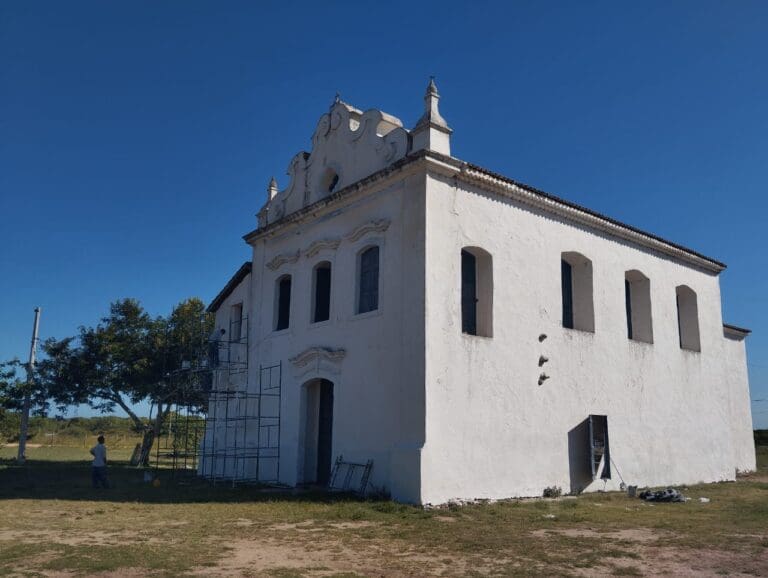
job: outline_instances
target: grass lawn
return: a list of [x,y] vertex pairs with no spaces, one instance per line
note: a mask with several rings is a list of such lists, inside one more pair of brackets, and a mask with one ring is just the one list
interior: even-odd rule
[[[210,486],[202,482],[180,483],[162,475],[159,488],[143,482],[143,473],[126,465],[129,449],[113,451],[110,472],[113,489],[97,491],[90,489],[88,454],[86,448],[29,448],[29,462],[21,468],[12,461],[16,448],[0,448],[0,576],[177,576],[181,575],[298,577],[303,576],[593,576],[597,575],[736,576],[768,576],[768,448],[758,448],[759,472],[738,482],[687,487],[682,490],[694,500],[681,504],[650,504],[618,494],[592,494],[552,500],[520,500],[429,510],[382,501],[362,501],[344,497],[256,490],[248,487]],[[703,495],[712,500],[708,503],[698,502]]]

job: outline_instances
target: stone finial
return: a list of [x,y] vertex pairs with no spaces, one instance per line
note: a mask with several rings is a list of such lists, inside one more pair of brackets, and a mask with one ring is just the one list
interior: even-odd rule
[[430,81],[427,88],[424,99],[425,107],[424,113],[418,122],[416,128],[426,125],[431,125],[443,128],[449,131],[451,130],[448,125],[446,120],[440,115],[438,105],[440,97],[438,90],[433,77],[430,77]]
[[450,136],[452,132],[447,122],[440,114],[438,105],[440,97],[434,78],[430,76],[430,81],[426,90],[424,101],[424,112],[412,131],[413,137],[413,151],[424,149],[430,150],[450,156]]
[[267,190],[268,201],[271,201],[278,193],[278,187],[276,179],[272,177],[269,183]]

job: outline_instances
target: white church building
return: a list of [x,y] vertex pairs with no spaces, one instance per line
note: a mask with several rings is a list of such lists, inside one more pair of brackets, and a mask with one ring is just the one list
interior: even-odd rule
[[276,482],[288,486],[342,484],[333,468],[356,462],[365,490],[389,493],[396,500],[420,504],[539,495],[552,486],[571,492],[620,489],[621,485],[655,486],[733,480],[738,472],[756,468],[744,341],[750,331],[722,323],[719,276],[726,265],[673,242],[451,156],[452,130],[438,110],[439,93],[430,81],[423,116],[411,130],[390,114],[373,109],[364,112],[338,99],[317,123],[309,152],[300,152],[289,162],[287,187],[280,189],[273,178],[255,228],[244,237],[253,254],[210,305],[216,319],[215,372],[198,473],[207,477]]

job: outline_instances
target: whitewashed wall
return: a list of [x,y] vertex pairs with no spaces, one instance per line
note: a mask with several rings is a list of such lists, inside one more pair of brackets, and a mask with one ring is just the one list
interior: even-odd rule
[[725,335],[724,340],[724,370],[727,382],[731,389],[730,411],[732,423],[734,429],[733,444],[733,457],[736,469],[740,472],[747,472],[756,470],[756,459],[749,389],[746,350],[744,336]]
[[[361,111],[337,99],[315,128],[311,153],[299,152],[289,164],[289,182],[282,191],[273,178],[258,217],[259,228],[245,237],[253,248],[252,273],[223,302],[217,314],[217,326],[228,328],[230,305],[242,301],[249,317],[248,383],[226,380],[226,386],[257,393],[261,366],[282,365],[280,481],[291,486],[305,481],[305,460],[302,387],[321,377],[334,383],[333,458],[374,462],[372,484],[402,501],[438,504],[449,500],[540,495],[546,486],[561,486],[565,491],[617,489],[622,478],[627,484],[658,485],[731,480],[737,470],[755,469],[744,338],[723,332],[718,275],[670,257],[463,183],[477,181],[490,188],[502,180],[449,157],[451,129],[439,113],[437,88],[431,80],[424,97],[424,113],[410,134],[396,118],[376,110]],[[484,310],[478,312],[489,338],[461,334],[461,248],[476,247],[492,255],[493,299],[492,324]],[[572,471],[573,430],[591,414],[607,415],[614,478],[607,483],[578,480]],[[561,253],[576,252],[591,260],[594,317],[577,312],[575,322],[595,332],[563,329],[561,305]],[[624,274],[634,269],[649,279],[653,338],[651,344],[627,339]],[[380,247],[379,309],[373,312],[355,315],[358,254],[373,243]],[[684,351],[679,348],[675,287],[689,285],[697,294],[701,352]],[[332,263],[330,320],[310,324],[313,267],[323,260]],[[286,273],[292,275],[290,328],[274,332],[277,280]],[[590,266],[575,256],[574,280],[581,282]],[[669,246],[639,234],[635,238],[673,254]],[[650,326],[637,322],[638,334],[648,334]],[[637,315],[648,306],[644,300],[634,306]],[[627,230],[601,221],[608,230]],[[550,360],[540,367],[540,355]]]
[[[423,451],[420,498],[423,503],[439,503],[456,498],[466,499],[540,495],[547,485],[570,490],[569,431],[591,414],[607,414],[611,455],[615,465],[608,489],[617,489],[622,475],[627,484],[656,485],[733,480],[736,469],[754,469],[754,459],[743,343],[724,339],[718,277],[668,258],[461,184],[434,175],[429,178],[426,195],[426,439]],[[462,335],[460,307],[460,252],[463,246],[481,247],[493,255],[494,317],[492,338]],[[560,256],[563,251],[578,251],[593,261],[595,333],[562,328]],[[638,269],[650,279],[653,320],[653,345],[627,339],[624,284],[624,271]],[[688,284],[698,295],[701,353],[681,350],[678,343],[675,286]],[[540,386],[537,382],[542,371],[551,377]],[[604,488],[602,480],[590,484],[589,490]],[[549,362],[539,368],[539,355],[549,357]]]
[[[304,441],[301,435],[301,387],[312,379],[325,378],[334,383],[333,438],[333,459],[342,454],[346,460],[374,461],[371,483],[403,500],[418,501],[419,448],[423,442],[424,333],[423,324],[424,247],[423,230],[424,175],[416,175],[366,191],[366,195],[300,225],[289,226],[276,235],[254,241],[249,386],[252,391],[258,390],[258,366],[282,363],[282,383],[280,481],[291,486],[303,482]],[[379,310],[355,315],[357,256],[367,245],[380,246]],[[310,324],[313,266],[327,259],[332,265],[330,321]],[[284,273],[292,276],[290,328],[273,332],[276,282]],[[290,360],[316,347],[337,353],[328,356],[308,354],[309,362],[298,365]]]

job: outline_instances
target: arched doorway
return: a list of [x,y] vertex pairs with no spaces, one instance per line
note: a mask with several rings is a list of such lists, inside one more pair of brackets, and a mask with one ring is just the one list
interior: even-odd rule
[[333,411],[333,383],[325,379],[315,379],[305,384],[303,393],[304,405],[303,419],[304,447],[303,479],[304,483],[326,486],[330,480],[332,457]]

